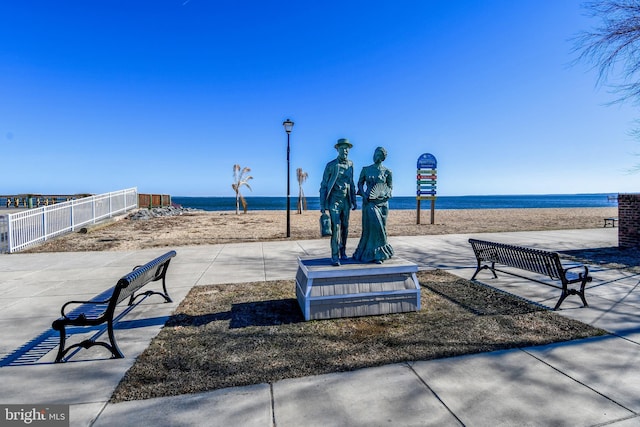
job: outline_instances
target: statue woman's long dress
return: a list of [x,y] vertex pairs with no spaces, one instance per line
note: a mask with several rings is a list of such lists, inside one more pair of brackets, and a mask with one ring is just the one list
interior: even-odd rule
[[378,147],[374,153],[374,164],[363,168],[358,181],[358,194],[363,197],[362,218],[362,234],[357,248],[353,256],[354,260],[361,262],[371,262],[380,263],[392,257],[394,253],[393,249],[387,240],[386,224],[389,210],[388,201],[392,192],[392,172],[381,164],[388,154],[384,148]]

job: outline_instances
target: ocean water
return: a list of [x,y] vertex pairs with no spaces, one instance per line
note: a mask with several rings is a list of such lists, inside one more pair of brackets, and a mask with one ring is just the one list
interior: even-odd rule
[[[617,194],[597,193],[599,194],[572,194],[564,195],[558,194],[544,195],[452,196],[437,197],[435,204],[435,209],[487,209],[510,208],[570,208],[593,207],[617,207]],[[235,211],[235,197],[190,197],[172,196],[172,202],[181,206],[209,211]],[[286,197],[257,197],[245,196],[248,206],[248,210],[286,210]],[[416,197],[410,196],[394,197],[389,201],[390,209],[417,209]],[[319,197],[307,197],[307,210],[319,210]],[[297,195],[290,198],[291,209],[295,211],[297,207]],[[424,199],[421,203],[421,209],[430,209],[431,202]]]

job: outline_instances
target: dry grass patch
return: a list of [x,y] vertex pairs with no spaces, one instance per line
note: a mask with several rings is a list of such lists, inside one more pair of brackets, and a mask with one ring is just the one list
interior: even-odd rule
[[417,274],[422,288],[421,312],[304,322],[295,297],[293,280],[204,286],[193,288],[160,333],[127,373],[112,396],[113,402],[192,393],[229,387],[272,382],[283,379],[343,371],[400,362],[432,359],[569,340],[602,334],[606,332],[561,316],[513,296],[457,277],[442,271],[427,271]]

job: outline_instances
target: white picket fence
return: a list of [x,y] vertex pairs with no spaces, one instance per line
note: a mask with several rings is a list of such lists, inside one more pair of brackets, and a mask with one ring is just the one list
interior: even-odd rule
[[0,253],[13,253],[42,242],[59,235],[74,231],[88,224],[94,224],[103,220],[128,211],[138,207],[138,195],[137,188],[131,188],[56,204],[0,216]]

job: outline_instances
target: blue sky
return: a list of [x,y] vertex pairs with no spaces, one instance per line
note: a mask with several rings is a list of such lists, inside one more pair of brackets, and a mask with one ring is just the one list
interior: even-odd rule
[[281,122],[288,117],[295,122],[291,138],[291,195],[297,194],[296,168],[301,167],[310,175],[303,188],[308,196],[317,195],[324,164],[337,156],[333,146],[338,138],[348,137],[354,145],[350,155],[357,170],[371,163],[375,147],[384,146],[390,153],[385,163],[394,173],[394,195],[415,196],[417,157],[426,152],[438,158],[438,194],[445,196],[485,194],[548,194],[640,191],[639,175],[628,172],[640,162],[640,142],[629,134],[639,116],[635,105],[605,105],[615,98],[603,87],[595,87],[596,73],[586,64],[572,65],[572,36],[597,24],[581,8],[582,0],[462,0],[277,2],[232,0],[80,1],[21,1],[0,3],[0,194],[33,193],[100,193],[133,187],[144,193],[162,193],[177,196],[232,196],[233,164],[251,167],[253,196],[286,196],[286,136]]

